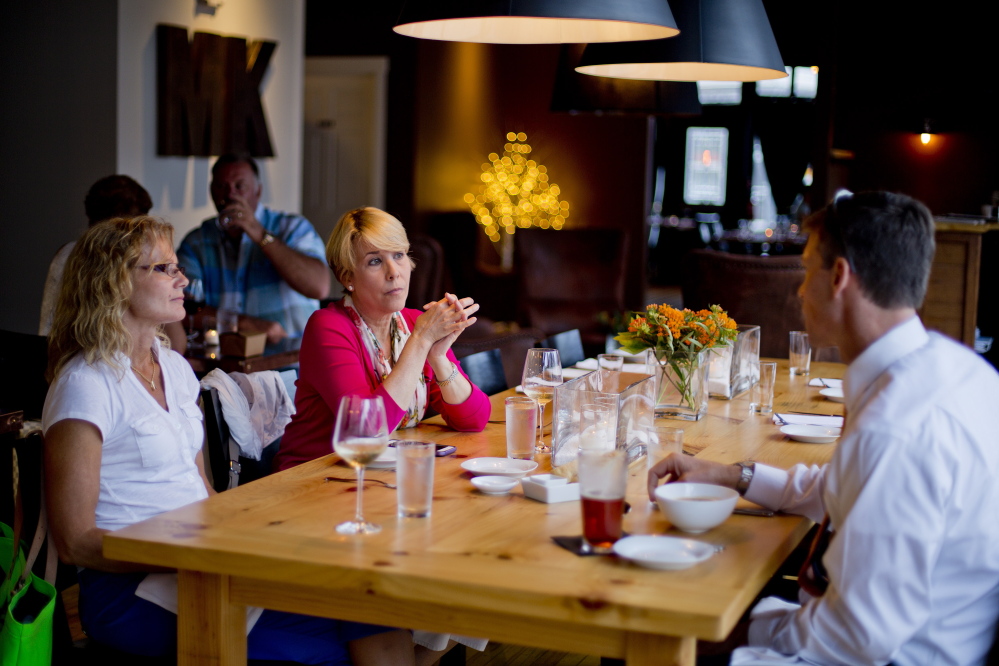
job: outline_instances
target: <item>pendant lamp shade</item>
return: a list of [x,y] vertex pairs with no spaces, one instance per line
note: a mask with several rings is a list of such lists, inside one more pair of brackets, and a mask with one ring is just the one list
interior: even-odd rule
[[685,81],[755,81],[781,78],[787,76],[771,27],[761,0],[673,0],[673,9],[681,34],[675,38],[612,44],[595,44],[587,46],[577,71],[590,75],[631,79]]
[[678,30],[667,0],[407,0],[393,31],[404,35],[435,40],[506,44],[589,43],[660,39],[676,35]]

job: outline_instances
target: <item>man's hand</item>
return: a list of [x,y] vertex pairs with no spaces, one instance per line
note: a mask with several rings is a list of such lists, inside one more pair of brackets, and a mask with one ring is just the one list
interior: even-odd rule
[[648,474],[648,492],[650,501],[655,501],[655,490],[660,479],[668,477],[667,482],[681,481],[686,482],[701,482],[735,488],[741,476],[741,471],[739,467],[700,459],[682,454],[672,453],[652,467]]
[[277,322],[246,315],[240,315],[238,325],[239,331],[257,333],[262,332],[267,334],[267,344],[274,344],[287,337],[288,334],[281,324]]
[[229,198],[227,205],[219,213],[219,220],[226,233],[236,234],[235,230],[247,234],[254,243],[259,244],[265,233],[265,229],[255,217],[255,211],[251,208],[245,197],[233,193]]

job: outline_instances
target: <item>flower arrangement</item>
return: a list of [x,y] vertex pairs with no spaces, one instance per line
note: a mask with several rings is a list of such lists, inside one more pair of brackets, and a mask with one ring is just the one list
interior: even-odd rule
[[665,304],[650,304],[644,313],[636,312],[628,325],[628,330],[614,337],[626,352],[636,353],[649,348],[658,364],[661,377],[657,378],[658,394],[657,404],[662,404],[665,392],[672,386],[679,392],[679,405],[697,414],[691,418],[698,419],[703,411],[701,401],[703,377],[698,359],[701,351],[731,344],[738,336],[737,324],[718,304],[698,311],[681,310]]

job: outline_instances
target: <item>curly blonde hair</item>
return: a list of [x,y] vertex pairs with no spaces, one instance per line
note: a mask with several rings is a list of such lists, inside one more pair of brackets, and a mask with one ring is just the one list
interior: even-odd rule
[[[331,234],[326,245],[326,255],[328,263],[338,281],[343,285],[352,277],[357,260],[356,246],[362,239],[381,250],[396,251],[408,253],[410,245],[405,229],[399,220],[385,211],[370,206],[355,209],[347,212],[341,217]],[[410,265],[415,269],[415,263],[410,257]]]
[[51,382],[67,362],[78,353],[83,353],[88,365],[100,360],[116,368],[122,367],[115,359],[119,352],[129,353],[131,337],[123,322],[124,315],[128,309],[133,288],[132,270],[138,262],[145,247],[164,241],[173,247],[173,226],[160,219],[148,215],[130,218],[113,218],[90,227],[76,243],[67,260],[49,339],[49,360],[47,379]]

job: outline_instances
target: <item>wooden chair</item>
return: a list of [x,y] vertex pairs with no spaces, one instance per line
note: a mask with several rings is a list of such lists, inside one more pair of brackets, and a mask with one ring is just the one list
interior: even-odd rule
[[804,330],[804,322],[797,291],[804,278],[804,268],[799,255],[769,256],[738,255],[711,250],[693,250],[685,256],[682,277],[683,306],[695,310],[705,308],[712,304],[719,304],[740,324],[755,324],[761,327],[760,355],[766,357],[787,358],[789,351],[789,331]]
[[493,395],[509,388],[504,372],[502,357],[500,349],[491,349],[471,354],[459,359],[463,369],[471,381],[487,395]]
[[519,293],[521,318],[531,326],[542,330],[548,335],[577,328],[587,349],[604,351],[606,331],[596,318],[600,312],[620,312],[625,310],[625,268],[627,235],[619,229],[597,228],[584,228],[558,231],[531,229],[518,230],[515,236],[516,267],[520,278]]
[[544,333],[537,329],[529,328],[507,333],[497,334],[489,332],[487,326],[478,331],[480,324],[486,323],[481,321],[460,336],[452,346],[455,355],[460,359],[474,353],[499,348],[507,387],[519,385],[521,381],[527,350],[536,346],[538,340],[544,337]]
[[578,363],[586,358],[579,329],[574,329],[553,335],[541,341],[538,346],[546,348],[558,349],[562,367],[569,367]]
[[411,308],[422,310],[424,304],[443,297],[444,267],[444,251],[440,243],[433,238],[425,234],[414,232],[408,234],[410,245],[410,253],[416,265],[411,274],[409,289],[406,305]]

